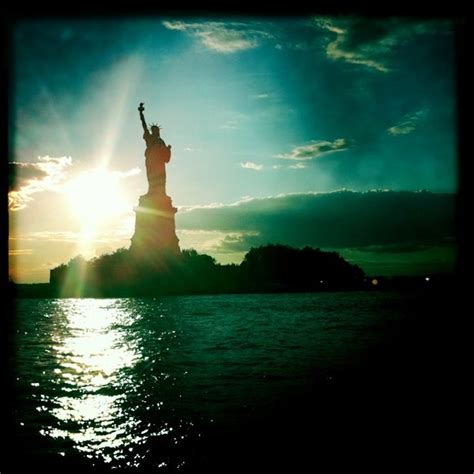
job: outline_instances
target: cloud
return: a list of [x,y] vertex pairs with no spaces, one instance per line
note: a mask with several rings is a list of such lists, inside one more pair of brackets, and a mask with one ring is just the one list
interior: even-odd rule
[[17,256],[30,255],[34,252],[33,251],[32,249],[12,249],[11,251],[10,249],[8,255],[11,256]]
[[238,252],[245,253],[252,247],[257,247],[262,244],[262,237],[257,233],[249,232],[247,233],[234,233],[226,235],[222,240],[219,246],[213,250],[217,253],[236,253]]
[[[71,157],[61,157],[57,158],[46,156],[38,157],[38,162],[28,162],[24,163],[16,162],[9,163],[9,210],[16,211],[23,209],[33,200],[32,195],[39,192],[48,191],[60,192],[64,190],[64,186],[70,177],[73,161]],[[111,176],[118,181],[129,177],[138,175],[141,171],[137,166],[127,171],[110,171]]]
[[[243,248],[238,248],[237,242],[240,240],[244,241],[243,237],[253,236],[253,233],[249,233],[231,232],[231,233],[212,230],[199,230],[177,229],[177,234],[180,241],[180,245],[182,249],[192,248],[199,249],[200,252],[221,253],[240,253],[247,250],[247,243]],[[226,252],[225,247],[228,242],[235,244],[236,250],[231,252]],[[221,252],[223,248],[225,252]]]
[[116,179],[123,179],[140,174],[141,172],[140,168],[136,167],[126,171],[113,171],[112,174]]
[[190,23],[179,21],[164,21],[163,24],[167,29],[185,32],[197,39],[206,47],[218,53],[233,53],[253,49],[259,46],[262,40],[267,39],[273,36],[260,28],[258,23],[225,22],[214,22]]
[[426,108],[413,113],[408,114],[404,117],[400,123],[387,129],[388,133],[392,135],[405,135],[410,133],[414,131],[420,121],[425,117],[427,113]]
[[180,31],[184,31],[188,28],[187,24],[181,21],[163,21],[163,24],[167,29]]
[[446,241],[454,236],[455,195],[424,192],[373,191],[365,193],[340,191],[331,193],[307,193],[283,195],[274,197],[249,199],[229,205],[222,205],[214,207],[195,207],[185,212],[177,214],[177,227],[181,229],[214,231],[243,234],[239,239],[228,240],[223,244],[228,252],[258,244],[281,243],[297,246],[309,245],[324,248],[357,248],[371,246],[409,244],[431,245]]
[[240,165],[242,168],[251,169],[257,171],[259,171],[263,169],[263,165],[252,163],[254,162],[246,162],[244,163],[240,163]]
[[30,232],[23,234],[20,238],[10,239],[13,240],[21,241],[42,242],[77,242],[80,240],[81,236],[79,232],[65,231],[38,231],[36,232]]
[[284,159],[303,161],[311,160],[332,153],[348,149],[350,145],[348,140],[344,138],[340,138],[333,141],[334,142],[323,140],[313,141],[308,145],[304,145],[296,147],[289,153],[276,155],[276,157]]
[[270,98],[270,94],[264,93],[260,93],[262,94],[256,94],[252,96],[253,98],[258,99],[265,99]]
[[58,158],[46,156],[38,157],[38,162],[31,162],[23,163],[15,162],[9,163],[9,193],[8,198],[10,210],[16,211],[25,208],[28,202],[32,200],[32,195],[36,193],[48,190],[57,190],[59,185],[66,178],[66,170],[72,163],[72,157],[60,157]]
[[293,169],[305,169],[307,167],[306,163],[300,162],[295,163],[297,164],[289,165],[288,168]]
[[40,168],[41,165],[36,163],[27,163],[13,162],[9,164],[9,191],[17,191],[28,184],[32,180],[40,180],[44,179],[47,175],[46,171]]
[[227,129],[231,130],[239,128],[238,127],[238,121],[234,120],[230,120],[223,124],[218,128],[223,129]]
[[[66,231],[62,231],[38,231],[28,232],[16,238],[12,238],[8,239],[18,242],[49,243],[79,243],[83,240],[83,236],[81,232]],[[131,233],[133,233],[133,226],[125,225],[110,227],[106,229],[96,230],[90,239],[89,243],[107,243],[130,239]]]
[[344,18],[315,18],[315,25],[335,35],[334,39],[328,41],[326,48],[327,57],[336,61],[342,61],[367,67],[380,72],[386,73],[390,71],[388,64],[389,58],[397,48],[418,36],[444,31],[448,31],[452,27],[449,21],[433,20],[421,21],[414,19],[386,18],[381,19],[354,17]]

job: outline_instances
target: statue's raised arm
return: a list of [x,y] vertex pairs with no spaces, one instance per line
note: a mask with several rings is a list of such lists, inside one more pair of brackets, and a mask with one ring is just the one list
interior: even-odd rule
[[144,107],[144,103],[140,103],[140,104],[138,108],[140,116],[140,118],[143,128],[145,134],[149,134],[149,131],[146,123],[145,118],[143,113],[145,109]]

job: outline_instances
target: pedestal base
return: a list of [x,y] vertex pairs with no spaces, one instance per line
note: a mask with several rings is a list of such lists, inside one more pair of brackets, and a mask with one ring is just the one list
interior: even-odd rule
[[175,223],[175,216],[177,209],[172,206],[172,202],[170,197],[163,193],[147,194],[140,197],[139,202],[139,206],[135,208],[136,216],[135,232],[131,240],[131,244],[130,251],[136,256],[147,258],[162,254],[179,254],[180,250],[176,234]]

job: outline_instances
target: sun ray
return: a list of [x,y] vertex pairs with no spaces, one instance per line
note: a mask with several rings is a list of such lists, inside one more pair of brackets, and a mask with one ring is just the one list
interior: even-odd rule
[[102,157],[100,163],[100,167],[107,167],[115,154],[119,133],[122,129],[127,113],[129,113],[128,106],[128,100],[133,89],[139,80],[143,66],[141,59],[137,56],[133,56],[122,63],[118,68],[114,69],[114,76],[121,78],[116,84],[114,94],[114,99],[109,106],[110,109],[109,120],[105,130],[104,139],[99,155]]

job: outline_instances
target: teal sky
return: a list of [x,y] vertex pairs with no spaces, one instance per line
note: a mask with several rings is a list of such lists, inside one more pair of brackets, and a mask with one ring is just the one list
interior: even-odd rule
[[[17,239],[36,232],[77,232],[77,227],[59,202],[60,180],[100,165],[123,174],[122,193],[131,208],[146,190],[142,133],[137,110],[138,102],[145,102],[145,118],[162,126],[162,138],[174,148],[168,172],[167,192],[183,213],[191,206],[228,205],[244,200],[298,193],[327,193],[345,188],[361,192],[378,189],[456,193],[456,126],[453,25],[449,21],[387,18],[376,20],[350,17],[258,18],[211,18],[190,17],[120,20],[42,20],[19,23],[13,30],[11,109],[10,135],[13,148],[9,159],[25,181],[17,182],[16,190],[59,170],[62,174],[55,184],[31,191],[26,202],[10,212]],[[32,249],[32,253],[20,253],[27,248],[18,240],[13,255],[25,273],[31,264],[24,259],[47,251]],[[204,224],[199,242],[181,234],[180,241],[212,254],[212,243],[202,244],[206,232],[218,231]],[[38,157],[72,157],[69,163],[57,161],[54,170],[38,167]],[[24,280],[44,279],[47,263],[45,258],[41,272]],[[67,261],[77,249],[71,244],[63,255]],[[108,245],[96,246],[95,253],[116,247],[112,242]],[[233,254],[220,261],[238,261],[237,254]],[[133,220],[132,210],[120,222]],[[113,232],[114,223],[102,231]]]

